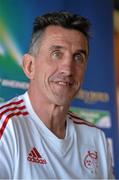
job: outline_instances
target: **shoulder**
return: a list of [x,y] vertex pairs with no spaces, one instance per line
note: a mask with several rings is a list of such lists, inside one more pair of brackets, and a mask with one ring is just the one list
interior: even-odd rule
[[75,114],[71,112],[69,112],[68,114],[69,116],[69,120],[70,118],[71,122],[72,120],[75,128],[76,133],[84,140],[82,141],[88,143],[88,140],[90,143],[90,139],[92,141],[94,141],[92,140],[97,141],[98,138],[98,143],[105,145],[104,144],[106,145],[107,142],[105,134],[101,129],[92,123],[85,120],[79,117]]
[[24,101],[22,97],[23,96],[20,96],[16,97],[4,103],[0,106],[0,140],[5,130],[6,129],[9,122],[11,120],[15,117],[22,116],[24,116],[28,114],[28,113],[25,106]]
[[79,125],[84,125],[90,127],[99,128],[92,123],[79,117],[79,116],[70,111],[68,113],[70,119],[72,119],[73,123]]

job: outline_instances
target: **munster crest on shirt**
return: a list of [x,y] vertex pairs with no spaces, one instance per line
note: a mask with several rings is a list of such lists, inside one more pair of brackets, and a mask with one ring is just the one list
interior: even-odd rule
[[93,174],[97,174],[98,164],[98,153],[97,152],[92,150],[88,150],[85,154],[83,160],[84,167],[91,173]]

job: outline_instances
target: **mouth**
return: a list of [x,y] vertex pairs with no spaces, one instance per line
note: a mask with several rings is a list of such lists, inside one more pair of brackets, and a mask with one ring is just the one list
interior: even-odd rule
[[57,81],[59,82],[54,82],[57,84],[63,86],[68,86],[68,87],[73,85],[73,83],[69,82],[61,81]]

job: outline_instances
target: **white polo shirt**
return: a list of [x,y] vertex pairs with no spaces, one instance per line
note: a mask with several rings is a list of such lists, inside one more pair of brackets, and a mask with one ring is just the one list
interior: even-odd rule
[[[67,120],[66,135],[64,139],[60,139],[51,132],[37,115],[33,109],[27,91],[26,93],[11,100],[0,107],[0,179],[43,179],[98,179],[106,179],[113,178],[111,166],[111,162],[106,140],[104,133],[100,130],[91,124],[77,117],[70,112],[67,116]],[[42,109],[42,103],[41,106]]]

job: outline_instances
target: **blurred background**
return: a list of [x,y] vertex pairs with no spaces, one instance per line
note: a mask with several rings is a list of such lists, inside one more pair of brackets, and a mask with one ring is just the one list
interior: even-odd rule
[[[114,19],[114,42],[115,56],[115,63],[116,75],[116,79],[117,93],[118,108],[118,118],[119,116],[119,0],[114,0],[114,17],[113,15]],[[118,119],[119,121],[119,118]]]
[[112,161],[116,178],[119,178],[119,158],[118,154],[119,150],[119,0],[49,0],[4,0],[0,0],[0,102],[1,104],[5,101],[13,97],[23,93],[27,90],[28,86],[28,80],[24,74],[22,67],[22,60],[23,54],[28,51],[32,30],[32,25],[35,17],[42,14],[46,13],[50,11],[67,10],[79,14],[86,17],[91,21],[92,25],[92,37],[90,43],[90,53],[88,67],[85,79],[84,84],[74,100],[71,105],[71,110],[78,114],[81,117],[93,123],[97,126],[103,130],[106,135],[108,141],[112,156]]

